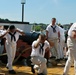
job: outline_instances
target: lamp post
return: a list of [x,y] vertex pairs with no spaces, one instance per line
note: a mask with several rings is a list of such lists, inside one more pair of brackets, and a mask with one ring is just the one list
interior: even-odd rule
[[25,0],[21,0],[22,8],[22,23],[24,20],[24,8]]

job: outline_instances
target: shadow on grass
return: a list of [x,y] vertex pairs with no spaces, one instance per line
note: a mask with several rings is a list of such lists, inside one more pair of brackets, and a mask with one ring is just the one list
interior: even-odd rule
[[[33,74],[22,72],[15,72],[17,73],[13,75],[33,75]],[[9,74],[8,71],[3,71],[2,69],[1,73],[5,73],[5,75],[11,75],[13,74]]]

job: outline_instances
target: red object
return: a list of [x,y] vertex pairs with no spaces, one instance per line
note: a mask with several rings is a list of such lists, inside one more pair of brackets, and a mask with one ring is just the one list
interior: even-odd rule
[[[16,52],[16,56],[18,56],[20,53],[21,52],[25,49],[29,48],[30,47],[32,46],[30,45],[29,45],[25,42],[21,41],[23,40],[18,40],[17,45],[17,51],[20,47],[21,49],[20,50]],[[33,49],[29,49],[23,53],[22,54],[21,56],[25,58],[29,57],[31,53],[31,50]]]
[[[17,42],[17,46],[16,57],[20,56],[19,55],[23,50],[28,48],[32,46],[27,43],[22,41],[23,40],[18,40]],[[22,57],[26,58],[30,56],[32,48],[29,49],[21,54],[21,58]],[[48,59],[49,57],[49,52],[48,50],[45,54],[45,58]],[[4,45],[4,49],[3,53],[5,53],[6,52],[5,47]]]

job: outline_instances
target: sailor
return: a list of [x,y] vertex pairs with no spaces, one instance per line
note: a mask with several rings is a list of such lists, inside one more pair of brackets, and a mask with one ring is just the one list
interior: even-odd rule
[[71,66],[71,63],[75,62],[74,63],[75,75],[76,75],[76,23],[74,23],[70,28],[68,32],[67,47],[68,47],[68,59],[65,65],[64,71],[63,75],[68,75],[69,70]]
[[13,69],[12,65],[15,57],[16,51],[16,43],[19,38],[19,35],[25,35],[22,30],[18,29],[16,29],[14,25],[12,25],[8,28],[10,29],[8,30],[4,33],[2,33],[2,35],[0,37],[1,38],[5,37],[6,39],[5,46],[7,54],[8,60],[8,62],[6,66],[9,70],[9,73],[12,74],[16,74],[16,73]]
[[52,24],[49,24],[46,29],[46,35],[47,39],[49,42],[53,42],[54,44],[54,45],[51,49],[52,57],[56,57],[57,60],[59,58],[58,53],[58,41],[60,41],[60,33],[59,28],[56,24],[56,18],[52,18]]
[[[4,53],[3,52],[3,47],[4,49],[3,43],[1,38],[0,40],[0,54]],[[0,29],[0,36],[1,34],[2,32],[3,34],[3,29]]]
[[35,40],[32,44],[32,49],[31,56],[31,60],[34,65],[38,65],[39,66],[38,71],[38,75],[47,75],[47,69],[46,64],[47,60],[44,58],[45,52],[46,51],[48,51],[50,47],[50,45],[48,41],[46,40],[46,36],[44,34],[40,34],[37,40]]
[[[6,38],[1,38],[0,41],[0,54],[2,54],[4,49],[5,49],[5,42]],[[5,33],[9,26],[3,25],[5,26],[1,26],[0,32],[0,36],[2,33]]]
[[63,51],[64,48],[65,38],[64,34],[65,30],[64,31],[63,26],[58,26],[60,31],[60,42],[58,44],[58,49],[59,53],[58,51],[59,59],[60,60],[64,58],[64,49]]

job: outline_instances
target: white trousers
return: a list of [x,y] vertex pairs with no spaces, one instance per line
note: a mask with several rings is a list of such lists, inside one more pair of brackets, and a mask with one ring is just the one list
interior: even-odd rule
[[6,43],[5,45],[7,54],[8,60],[7,66],[9,69],[10,70],[14,69],[12,67],[12,65],[15,57],[16,51],[16,43],[10,44]]
[[46,64],[47,60],[45,58],[37,56],[35,56],[31,57],[31,59],[32,63],[38,65],[39,66],[38,73],[44,73],[42,74],[47,75],[47,69]]
[[76,75],[76,40],[73,39],[69,37],[67,40],[68,52],[68,59],[65,65],[64,72],[65,75],[67,75],[71,66],[72,63],[74,62],[75,75]]
[[58,44],[58,59],[63,58],[64,58],[64,51],[63,53],[64,42],[65,41],[61,40],[60,41]]
[[58,39],[56,38],[50,38],[52,39],[47,39],[50,41],[54,43],[54,45],[51,49],[51,53],[53,57],[54,56],[58,59],[59,58],[58,53]]

